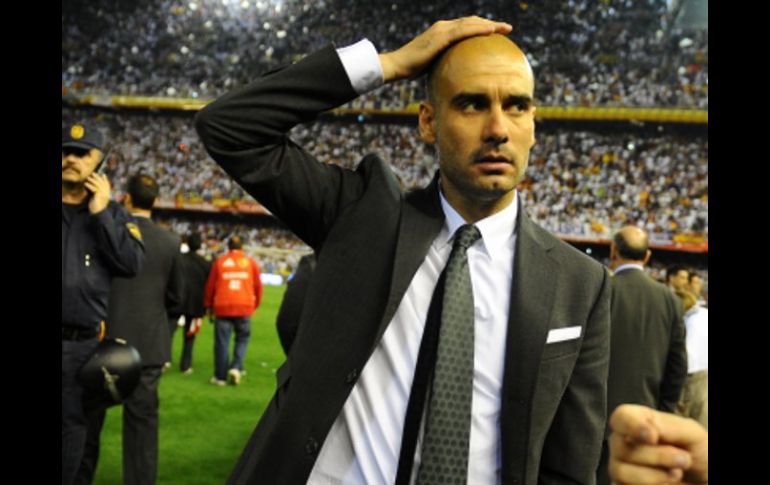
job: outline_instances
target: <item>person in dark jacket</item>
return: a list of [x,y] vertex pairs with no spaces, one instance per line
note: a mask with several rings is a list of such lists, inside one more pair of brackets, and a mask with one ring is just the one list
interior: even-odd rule
[[[152,208],[158,194],[158,184],[151,176],[140,174],[129,179],[125,205],[136,219],[144,238],[147,256],[145,264],[133,279],[118,278],[114,281],[110,294],[106,332],[106,337],[123,339],[138,350],[142,360],[142,369],[139,383],[132,395],[123,402],[123,481],[127,484],[153,484],[156,480],[158,444],[158,386],[164,362],[169,361],[170,338],[168,328],[169,309],[177,307],[182,298],[180,239],[178,235],[157,226],[150,219]],[[101,409],[88,414],[88,440],[76,483],[92,483],[99,451],[99,437],[107,410]]]
[[[476,17],[437,22],[396,51],[381,53],[367,39],[338,50],[331,45],[220,97],[197,113],[195,126],[208,153],[234,180],[314,250],[318,258],[288,358],[276,373],[276,390],[231,475],[227,484],[405,483],[424,474],[435,483],[593,483],[606,421],[606,381],[609,358],[609,276],[604,267],[536,225],[527,215],[525,201],[515,189],[524,178],[535,137],[534,75],[525,53],[506,36],[512,26]],[[291,129],[386,83],[428,72],[428,99],[418,107],[421,138],[438,149],[438,171],[428,187],[404,194],[387,163],[372,152],[352,170],[320,162],[288,137]],[[462,396],[450,389],[447,373],[462,372]],[[431,426],[431,417],[458,411],[446,425]],[[441,390],[429,385],[431,374],[445,378]],[[464,329],[444,338],[445,323],[455,330],[460,319]],[[429,368],[434,344],[436,366]],[[441,440],[440,433],[452,434],[457,438]],[[452,455],[436,452],[451,447]],[[425,440],[418,440],[422,423]]]
[[103,323],[107,316],[108,294],[114,277],[132,277],[140,268],[144,259],[144,247],[140,230],[128,212],[110,199],[110,183],[105,175],[98,173],[97,169],[104,161],[104,137],[95,126],[79,123],[64,128],[62,134],[62,425],[62,484],[71,484],[82,456],[86,438],[86,421],[83,405],[83,387],[77,378],[78,372],[96,348]]
[[316,263],[315,254],[309,254],[302,257],[299,262],[292,278],[287,285],[279,311],[276,318],[276,325],[280,342],[285,354],[288,355],[293,341],[296,336],[308,286],[310,283]]
[[180,307],[181,314],[184,318],[183,347],[179,370],[187,374],[192,373],[192,366],[193,348],[196,334],[200,331],[202,320],[205,315],[204,296],[205,286],[212,263],[197,253],[201,246],[201,236],[196,233],[190,233],[187,239],[188,251],[182,255],[182,267],[185,298]]
[[[636,226],[625,226],[615,234],[610,250],[610,266],[613,270],[611,305],[611,347],[607,394],[609,416],[618,405],[625,403],[645,405],[662,411],[673,412],[679,400],[687,373],[687,362],[682,304],[666,286],[655,281],[643,269],[651,256],[646,232]],[[597,485],[609,484],[610,480],[607,467],[609,442],[605,439],[597,475]]]

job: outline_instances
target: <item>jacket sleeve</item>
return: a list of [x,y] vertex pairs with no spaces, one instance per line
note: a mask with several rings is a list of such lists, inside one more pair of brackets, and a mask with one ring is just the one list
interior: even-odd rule
[[212,265],[206,282],[204,294],[204,307],[208,309],[213,310],[213,302],[215,290],[216,283],[218,278],[219,268],[218,262],[219,261],[215,260]]
[[226,94],[205,107],[196,115],[195,127],[209,155],[251,195],[285,223],[297,235],[312,247],[319,247],[341,210],[360,198],[364,190],[364,179],[360,174],[340,167],[321,163],[288,138],[287,132],[297,124],[314,120],[319,114],[352,100],[357,96],[334,48],[331,45],[284,69],[269,73],[249,84]]
[[[587,321],[584,339],[577,362],[545,441],[538,484],[583,484],[594,483],[607,419],[607,382],[609,367],[610,335],[610,303],[611,281],[607,272],[603,269],[603,280]],[[565,457],[571,457],[568,464]]]
[[[168,279],[165,298],[167,311],[170,315],[180,315],[184,313],[185,303],[187,297],[184,285],[184,279],[185,263],[182,257],[182,253],[177,249],[174,255],[170,269],[169,279]],[[177,248],[180,246],[177,243]]]
[[681,395],[687,374],[686,334],[681,303],[678,298],[669,292],[667,294],[672,316],[670,344],[660,391],[660,410],[668,412],[674,412]]
[[90,223],[94,228],[99,247],[100,255],[104,257],[114,274],[123,277],[133,277],[138,273],[144,260],[144,245],[141,239],[141,234],[136,223],[127,211],[115,203],[111,201],[107,208],[91,216]]

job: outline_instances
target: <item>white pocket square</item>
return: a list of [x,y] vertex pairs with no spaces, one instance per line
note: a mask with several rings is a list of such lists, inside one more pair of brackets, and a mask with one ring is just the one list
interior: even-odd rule
[[548,334],[546,344],[553,343],[579,338],[581,334],[581,326],[573,326],[567,327],[554,329],[550,330]]

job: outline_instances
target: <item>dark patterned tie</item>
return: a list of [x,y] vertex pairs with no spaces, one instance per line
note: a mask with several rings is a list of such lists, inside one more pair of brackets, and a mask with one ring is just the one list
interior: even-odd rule
[[467,478],[474,362],[474,305],[471,281],[466,252],[469,247],[481,237],[476,226],[465,224],[455,232],[453,247],[446,268],[446,278],[442,306],[441,323],[434,375],[428,404],[420,467],[417,479],[418,485],[434,485],[467,484]]

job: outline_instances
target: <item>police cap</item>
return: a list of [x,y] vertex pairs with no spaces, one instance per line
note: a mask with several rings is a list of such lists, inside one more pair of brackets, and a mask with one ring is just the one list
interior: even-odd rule
[[86,149],[90,149],[95,148],[103,151],[104,138],[101,132],[93,126],[85,123],[78,123],[62,128],[62,147],[74,147]]

